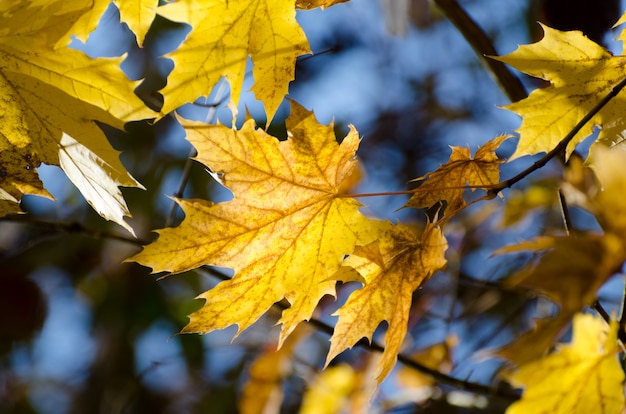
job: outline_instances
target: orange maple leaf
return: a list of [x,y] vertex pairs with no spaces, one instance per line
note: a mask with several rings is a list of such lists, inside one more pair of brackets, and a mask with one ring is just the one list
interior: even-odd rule
[[282,142],[254,127],[252,120],[247,121],[239,132],[221,125],[208,125],[195,122],[184,122],[188,140],[199,150],[197,160],[206,165],[234,194],[234,200],[217,204],[202,200],[178,200],[187,217],[178,228],[159,230],[159,240],[131,259],[159,271],[181,272],[207,264],[233,268],[236,272],[233,278],[200,295],[206,302],[203,308],[191,315],[191,321],[183,331],[204,333],[236,324],[243,330],[253,323],[275,303],[286,298],[292,306],[284,311],[279,323],[283,324],[279,344],[303,320],[308,320],[321,297],[335,294],[336,281],[329,278],[339,269],[343,257],[352,252],[356,243],[369,243],[377,237],[375,226],[358,211],[360,205],[357,201],[340,195],[340,189],[356,168],[355,153],[359,143],[358,132],[352,128],[341,144],[337,143],[332,126],[320,125],[311,113],[293,102],[291,116],[287,119],[288,139]]
[[382,321],[387,321],[388,327],[385,336],[385,349],[382,357],[378,364],[377,378],[380,383],[396,364],[397,356],[406,334],[413,292],[421,286],[437,271],[445,267],[446,261],[444,254],[447,248],[447,242],[439,228],[434,225],[429,224],[419,239],[410,228],[401,224],[395,226],[388,222],[382,222],[379,239],[365,246],[358,246],[344,264],[358,271],[359,276],[354,275],[353,270],[345,268],[335,276],[340,279],[346,281],[363,279],[364,287],[352,293],[347,301],[336,313],[339,317],[331,342],[331,346],[327,359],[327,364],[338,354],[351,347],[363,337],[371,338],[375,330]]
[[[405,207],[422,208],[428,208],[443,200],[447,201],[447,208],[453,212],[466,205],[463,195],[466,186],[487,186],[499,183],[499,165],[505,161],[498,158],[495,152],[502,142],[511,137],[507,135],[502,135],[491,140],[477,150],[472,160],[469,149],[464,147],[452,146],[452,152],[448,162],[442,165],[436,170],[412,181],[424,181],[414,195],[410,198]],[[472,192],[477,188],[473,187]]]

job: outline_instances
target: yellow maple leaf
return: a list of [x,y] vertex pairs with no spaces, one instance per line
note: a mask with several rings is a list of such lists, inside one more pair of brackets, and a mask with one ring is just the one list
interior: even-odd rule
[[[379,239],[365,246],[357,246],[351,256],[345,260],[345,265],[356,270],[364,282],[364,287],[353,292],[347,301],[336,313],[339,317],[331,341],[331,345],[327,358],[327,364],[338,354],[351,347],[364,337],[371,339],[374,332],[381,322],[387,321],[388,327],[385,336],[385,349],[378,365],[377,379],[380,383],[393,368],[406,334],[413,292],[421,286],[437,271],[445,267],[446,261],[444,254],[447,248],[447,242],[440,229],[434,225],[429,224],[419,239],[410,228],[401,224],[395,226],[388,222],[382,222]],[[359,280],[350,274],[351,270],[345,268],[335,276],[344,281]]]
[[624,406],[624,391],[623,387],[624,373],[617,357],[618,351],[617,340],[618,322],[612,322],[610,327],[601,319],[589,314],[576,314],[573,320],[573,336],[571,344],[559,346],[556,352],[522,366],[507,377],[516,386],[525,388],[522,398],[507,409],[506,414],[586,414],[590,413],[607,414],[620,413]]
[[81,16],[67,33],[67,36],[62,39],[60,45],[66,44],[70,41],[72,36],[84,42],[86,42],[91,32],[95,30],[100,22],[102,16],[112,2],[117,6],[120,14],[120,21],[127,24],[129,28],[135,35],[139,46],[142,46],[146,34],[155,18],[158,4],[158,0],[93,0],[90,9]]
[[[19,202],[24,194],[49,195],[42,185],[35,170],[43,162],[52,165],[60,165],[60,155],[66,158],[71,154],[95,154],[95,157],[83,156],[78,160],[83,167],[65,172],[99,213],[132,231],[122,218],[128,211],[117,186],[140,186],[125,170],[103,133],[94,121],[102,122],[118,128],[123,128],[123,121],[148,117],[152,113],[132,92],[137,82],[130,82],[119,68],[120,59],[92,59],[81,52],[63,47],[55,49],[55,45],[66,33],[72,25],[88,8],[88,2],[69,2],[59,1],[35,2],[18,1],[0,4],[0,89],[3,97],[0,101],[0,107],[4,117],[0,130],[0,200],[0,215],[19,210]],[[95,189],[91,184],[103,178],[113,184]],[[63,137],[73,137],[72,150],[68,153],[68,141],[62,142]],[[118,193],[109,195],[108,188]]]
[[295,18],[295,0],[182,0],[159,8],[158,13],[171,21],[190,23],[193,29],[180,47],[168,55],[176,65],[168,78],[166,87],[161,91],[165,99],[162,112],[167,113],[208,93],[223,76],[230,82],[232,102],[236,105],[242,88],[248,56],[252,58],[254,82],[252,89],[257,99],[264,101],[269,123],[288,91],[288,83],[294,79],[296,57],[310,52],[307,39]]
[[215,204],[202,200],[178,200],[187,217],[178,228],[160,230],[158,240],[131,259],[159,271],[181,272],[207,264],[233,268],[236,272],[233,278],[200,295],[207,303],[193,315],[184,332],[206,332],[237,324],[241,330],[252,324],[274,303],[286,298],[291,305],[283,314],[279,322],[283,324],[280,342],[303,320],[308,320],[321,297],[334,294],[336,281],[329,279],[339,268],[344,255],[351,253],[356,243],[368,243],[376,238],[376,228],[358,210],[360,205],[356,200],[341,196],[340,189],[356,167],[355,153],[359,143],[358,133],[352,128],[341,144],[337,143],[332,126],[319,125],[312,113],[292,102],[292,113],[287,120],[288,139],[281,142],[255,127],[249,119],[239,132],[221,125],[209,125],[193,122],[184,122],[188,140],[199,150],[197,160],[208,166],[235,196],[231,201]]
[[466,186],[488,186],[499,182],[499,165],[505,161],[498,158],[495,152],[502,142],[511,136],[505,135],[494,138],[478,149],[472,160],[469,148],[453,146],[449,161],[434,171],[411,181],[425,180],[414,195],[410,198],[405,207],[422,208],[428,208],[443,200],[447,201],[447,208],[453,212],[466,205],[463,195]]
[[[522,117],[522,123],[518,131],[520,135],[518,146],[511,159],[523,156],[552,150],[591,109],[615,86],[626,76],[626,57],[613,55],[578,31],[562,32],[542,25],[544,36],[542,40],[530,45],[523,45],[509,55],[493,58],[508,64],[525,73],[551,82],[551,86],[533,91],[529,97],[504,107],[509,110],[516,113]],[[601,127],[599,138],[613,142],[621,140],[621,132],[626,128],[626,124],[622,115],[626,109],[626,97],[621,93],[609,102],[574,138],[567,147],[568,156],[585,137],[591,134],[594,124]]]
[[574,315],[595,300],[597,291],[611,276],[617,272],[626,258],[622,242],[616,236],[609,234],[603,235],[585,234],[576,236],[541,237],[534,240],[503,248],[497,253],[507,253],[523,251],[539,251],[543,252],[538,261],[527,266],[509,278],[506,283],[509,286],[521,287],[548,298],[559,305],[559,311],[555,318],[540,320],[535,328],[527,332],[496,352],[517,364],[525,363],[543,354]]

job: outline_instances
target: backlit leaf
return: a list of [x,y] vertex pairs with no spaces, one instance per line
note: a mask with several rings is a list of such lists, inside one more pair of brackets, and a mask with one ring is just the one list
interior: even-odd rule
[[159,8],[158,13],[172,21],[189,23],[193,29],[181,46],[167,56],[174,61],[175,66],[168,78],[167,85],[161,92],[166,98],[161,112],[167,113],[202,96],[208,95],[216,83],[223,77],[229,80],[231,90],[231,99],[236,105],[240,95],[246,70],[248,55],[252,59],[254,82],[252,89],[256,97],[265,104],[269,123],[288,91],[288,83],[294,79],[296,57],[310,52],[307,39],[295,18],[295,0],[284,1],[266,0],[181,0]]
[[[152,113],[133,93],[136,83],[129,81],[119,68],[120,59],[91,59],[80,51],[54,46],[90,6],[90,2],[69,2],[59,1],[37,2],[15,1],[0,4],[0,20],[3,24],[0,33],[0,88],[3,97],[0,101],[0,110],[3,114],[3,122],[0,128],[0,185],[3,190],[0,196],[3,200],[0,213],[20,210],[18,204],[24,194],[48,195],[41,183],[35,170],[41,163],[60,165],[59,152],[64,147],[61,141],[64,133],[73,138],[102,161],[100,171],[106,174],[118,194],[117,185],[140,186],[126,171],[95,121],[102,122],[120,129],[125,121],[150,117]],[[127,211],[123,200],[119,200],[113,211],[102,199],[86,193],[86,197],[98,212],[121,225],[129,228],[121,218]],[[94,177],[88,168],[72,171],[73,181],[88,181]]]
[[[511,54],[493,58],[506,63],[527,74],[549,81],[551,86],[534,90],[527,98],[504,107],[522,117],[522,124],[518,131],[520,135],[518,146],[511,159],[552,150],[589,111],[615,86],[626,76],[626,57],[613,55],[578,31],[562,32],[542,25],[545,34],[542,40],[534,44],[521,46]],[[567,149],[568,156],[578,143],[591,134],[594,124],[601,127],[599,139],[615,142],[622,141],[621,134],[626,128],[626,124],[622,115],[626,109],[626,96],[620,94],[608,103],[576,136],[570,143]]]
[[377,237],[376,228],[360,213],[358,201],[340,195],[341,184],[350,177],[356,166],[355,155],[359,142],[358,134],[353,128],[339,145],[334,137],[333,126],[320,125],[311,113],[293,102],[291,116],[286,120],[290,138],[281,142],[255,127],[251,119],[238,131],[225,127],[184,121],[188,139],[198,150],[198,160],[208,167],[234,194],[234,200],[216,204],[201,200],[178,200],[187,217],[178,228],[159,230],[160,238],[131,259],[159,271],[180,272],[207,264],[232,268],[236,271],[233,278],[200,295],[206,302],[203,308],[191,315],[191,320],[184,332],[207,332],[237,324],[241,330],[249,326],[268,310],[272,304],[286,298],[292,306],[283,312],[279,322],[283,324],[280,343],[303,320],[309,319],[320,298],[325,295],[334,295],[336,281],[329,279],[339,268],[344,256],[352,252],[356,243],[369,243]]

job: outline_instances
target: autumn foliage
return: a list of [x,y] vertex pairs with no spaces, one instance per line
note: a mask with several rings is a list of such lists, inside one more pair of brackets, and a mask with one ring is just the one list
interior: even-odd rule
[[[593,231],[576,230],[567,223],[559,234],[549,233],[495,250],[494,255],[532,254],[528,263],[501,280],[501,289],[545,297],[557,305],[554,313],[536,322],[535,326],[498,349],[484,350],[481,355],[506,361],[498,377],[521,391],[511,397],[510,413],[618,413],[625,409],[622,368],[625,315],[581,313],[598,306],[597,291],[613,276],[619,273],[626,259],[626,179],[623,172],[626,98],[621,90],[626,84],[626,57],[612,54],[577,31],[563,32],[543,26],[544,38],[504,56],[489,57],[547,82],[524,99],[504,107],[522,117],[517,134],[486,137],[478,149],[452,146],[449,158],[435,170],[413,180],[403,193],[410,196],[403,208],[420,210],[423,224],[395,222],[365,215],[362,203],[366,195],[353,192],[361,175],[359,146],[367,144],[352,125],[345,136],[336,136],[334,125],[320,124],[313,113],[291,99],[286,139],[278,140],[248,116],[242,126],[186,120],[174,111],[206,94],[224,77],[230,86],[230,107],[235,117],[249,58],[252,62],[253,93],[264,105],[269,126],[294,79],[296,58],[312,53],[305,33],[296,20],[296,10],[330,7],[343,1],[217,0],[181,0],[162,5],[153,0],[113,1],[141,47],[155,16],[192,27],[184,41],[165,57],[173,61],[160,108],[143,102],[134,92],[139,82],[129,80],[119,68],[123,58],[92,58],[69,46],[72,38],[87,39],[111,1],[21,1],[0,4],[0,81],[3,121],[0,127],[0,215],[20,212],[21,197],[28,194],[51,197],[36,174],[40,164],[59,165],[98,214],[135,234],[124,216],[131,216],[119,186],[143,188],[123,166],[99,125],[123,129],[126,123],[148,119],[157,124],[172,113],[198,154],[193,159],[207,169],[206,181],[215,180],[231,192],[232,199],[216,203],[203,199],[174,198],[186,216],[180,225],[157,230],[158,238],[127,260],[151,268],[153,273],[168,275],[210,266],[233,269],[234,275],[205,292],[197,292],[204,305],[190,315],[181,332],[203,334],[236,325],[239,335],[280,303],[278,342],[267,345],[252,365],[241,397],[240,412],[278,412],[283,397],[282,382],[291,368],[293,352],[307,337],[306,325],[327,309],[318,305],[326,297],[336,297],[338,286],[354,288],[337,310],[324,367],[310,383],[301,403],[303,413],[367,412],[380,384],[391,376],[398,376],[400,388],[412,381],[425,388],[439,382],[462,388],[465,383],[448,372],[453,339],[407,358],[401,353],[410,340],[407,330],[416,310],[415,293],[448,265],[448,228],[475,205],[509,208],[507,190],[552,160],[560,159],[558,184],[562,209],[577,205],[592,215],[599,226]],[[368,346],[373,356],[358,366],[334,363],[336,357],[355,346]],[[527,162],[519,175],[503,178],[500,168],[513,160],[538,153],[544,157]],[[498,149],[518,136],[515,152],[506,160]],[[581,142],[596,132],[587,156],[576,152]],[[403,367],[426,377],[413,378],[404,371],[393,375],[400,354]],[[559,342],[571,324],[574,335],[568,344]],[[473,391],[501,395],[483,384]]]

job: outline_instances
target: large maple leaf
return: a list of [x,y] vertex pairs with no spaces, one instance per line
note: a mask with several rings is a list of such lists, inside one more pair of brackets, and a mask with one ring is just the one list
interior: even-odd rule
[[166,87],[161,91],[165,99],[162,112],[167,113],[208,93],[223,76],[230,82],[232,101],[236,104],[242,89],[248,56],[252,58],[254,82],[252,89],[257,99],[264,101],[269,123],[288,91],[288,83],[294,79],[296,57],[310,52],[307,39],[295,18],[295,0],[182,0],[159,8],[157,13],[173,21],[189,23],[193,30],[178,49],[167,55],[176,64],[168,79]]
[[[360,280],[364,282],[364,287],[352,293],[347,301],[336,313],[339,317],[331,341],[331,346],[327,359],[327,363],[344,350],[351,347],[363,337],[371,339],[375,330],[381,322],[387,321],[388,327],[385,336],[385,350],[378,364],[377,379],[381,382],[395,365],[398,353],[406,335],[413,292],[421,286],[437,271],[443,268],[447,264],[444,254],[447,248],[447,243],[440,229],[434,225],[429,224],[420,238],[409,228],[401,224],[395,226],[388,222],[382,222],[379,239],[365,246],[358,246],[344,264],[351,268],[345,268],[335,276],[345,281]],[[359,277],[350,277],[352,267],[359,273]]]
[[[42,163],[61,165],[60,152],[67,162],[76,154],[83,154],[76,160],[82,167],[66,169],[66,173],[100,214],[133,231],[121,218],[129,213],[116,186],[140,186],[126,171],[95,121],[99,121],[121,129],[124,121],[149,117],[151,113],[132,91],[137,84],[128,80],[119,68],[120,59],[92,59],[79,51],[62,47],[55,48],[56,43],[65,36],[72,25],[88,8],[90,2],[74,2],[56,1],[40,2],[19,1],[0,4],[0,88],[3,97],[0,101],[0,109],[4,117],[0,132],[0,215],[19,210],[19,202],[24,194],[48,195],[34,169]],[[93,186],[98,182],[112,184],[103,187]]]
[[[542,40],[530,45],[523,45],[507,56],[493,58],[506,63],[527,74],[550,81],[551,86],[533,91],[528,98],[504,107],[518,114],[523,118],[521,126],[518,130],[520,139],[517,149],[511,158],[552,150],[593,107],[615,86],[626,76],[626,57],[613,55],[578,31],[562,32],[542,25],[545,34]],[[626,128],[623,114],[626,109],[626,97],[622,93],[614,98],[576,135],[567,148],[568,155],[587,136],[591,134],[594,125],[601,127],[599,139],[614,142],[623,140],[622,133]]]
[[329,279],[339,268],[344,255],[351,253],[356,243],[370,243],[376,236],[376,228],[358,211],[360,204],[355,200],[340,195],[342,184],[349,179],[356,166],[355,154],[359,141],[358,134],[353,128],[339,146],[334,136],[333,127],[320,125],[311,113],[293,102],[291,116],[287,119],[288,139],[281,142],[255,127],[252,120],[248,120],[239,132],[221,125],[216,126],[184,121],[188,139],[198,150],[197,160],[207,166],[234,194],[234,200],[216,204],[201,200],[177,200],[187,216],[179,227],[160,230],[158,240],[131,259],[159,271],[181,272],[207,264],[232,268],[236,271],[233,278],[200,295],[206,302],[202,308],[193,314],[184,332],[206,332],[237,324],[241,330],[247,328],[275,303],[285,298],[292,304],[283,314],[279,322],[283,324],[280,343],[303,319],[308,321],[321,296],[334,295],[336,282]]
[[570,344],[561,346],[552,354],[524,365],[506,377],[516,386],[523,386],[525,390],[521,400],[516,402],[507,409],[507,414],[532,414],[545,413],[556,414],[619,413],[624,407],[624,372],[617,357],[618,350],[617,339],[618,323],[614,322],[609,326],[601,319],[588,314],[576,314],[573,321],[573,338]]

